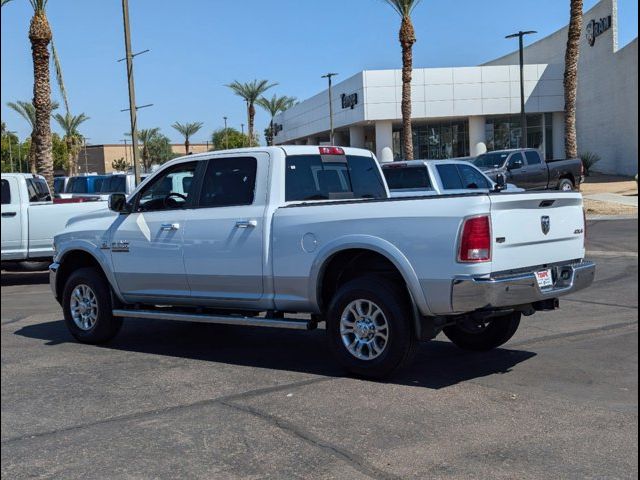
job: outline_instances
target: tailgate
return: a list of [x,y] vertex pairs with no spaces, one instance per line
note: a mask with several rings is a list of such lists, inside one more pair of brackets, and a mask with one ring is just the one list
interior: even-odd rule
[[581,193],[545,192],[541,193],[496,194],[490,195],[491,203],[492,243],[493,252],[492,261],[492,272],[500,272],[584,258],[584,219]]

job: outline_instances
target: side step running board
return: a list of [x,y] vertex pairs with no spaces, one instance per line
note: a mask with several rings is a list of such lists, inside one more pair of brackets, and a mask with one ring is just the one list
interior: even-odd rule
[[315,327],[315,323],[307,320],[294,320],[276,319],[261,317],[227,316],[219,315],[212,315],[166,312],[155,310],[136,310],[114,309],[112,315],[118,317],[164,320],[220,324],[252,326],[306,330],[310,330]]

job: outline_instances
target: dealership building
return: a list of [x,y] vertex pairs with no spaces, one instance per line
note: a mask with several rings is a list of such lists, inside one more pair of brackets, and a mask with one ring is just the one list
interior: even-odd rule
[[[520,127],[520,85],[518,51],[479,66],[446,68],[415,68],[412,80],[412,126],[415,158],[430,159],[474,156],[489,150],[520,147],[523,133]],[[617,40],[617,0],[602,0],[584,14],[580,50],[576,124],[580,152],[593,152],[602,158],[593,170],[613,174],[636,175],[638,159],[638,95],[637,38],[619,50]],[[381,162],[402,159],[401,70],[366,70],[334,85],[332,90],[334,141],[337,145],[363,147],[374,151]],[[524,48],[524,79],[527,145],[539,149],[547,159],[564,158],[564,103],[563,80],[567,27]],[[327,89],[275,117],[275,144],[321,144],[329,142],[329,99]]]

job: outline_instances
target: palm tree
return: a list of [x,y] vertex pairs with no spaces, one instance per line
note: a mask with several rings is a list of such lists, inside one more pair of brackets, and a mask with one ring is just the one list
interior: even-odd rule
[[77,158],[83,140],[83,136],[79,133],[78,128],[84,122],[90,118],[83,113],[76,116],[67,113],[64,115],[58,113],[53,117],[62,129],[64,133],[63,139],[67,147],[67,151],[69,163],[69,170],[72,175],[77,175],[78,171]]
[[406,160],[413,160],[413,150],[411,116],[411,84],[413,64],[412,51],[412,47],[416,40],[414,28],[411,19],[411,14],[414,8],[419,4],[421,0],[384,0],[402,17],[401,26],[399,32],[399,40],[402,50],[402,95],[401,106],[403,127],[402,132],[402,139],[404,150],[404,156]]
[[278,84],[276,83],[269,84],[267,80],[254,80],[247,83],[242,83],[235,81],[226,86],[233,90],[235,94],[243,98],[247,102],[248,125],[249,146],[252,146],[254,139],[254,127],[255,109],[254,105],[260,96],[270,88]]
[[198,132],[202,128],[203,124],[202,122],[190,122],[183,124],[176,122],[170,126],[179,132],[184,138],[185,151],[187,155],[189,154],[190,138]]
[[270,99],[262,96],[255,102],[261,107],[267,111],[270,115],[270,126],[269,124],[267,143],[269,145],[273,145],[274,129],[274,117],[279,113],[291,108],[295,103],[297,99],[294,97],[282,96],[278,97],[275,93]]
[[159,135],[161,128],[155,127],[148,129],[143,129],[138,132],[138,138],[143,146],[142,151],[141,158],[143,165],[144,171],[148,172],[151,166],[151,157],[149,149],[149,142]]
[[35,109],[34,141],[35,147],[35,159],[37,172],[44,176],[51,189],[53,186],[53,165],[51,127],[50,121],[51,111],[51,92],[49,62],[50,58],[49,45],[52,39],[52,32],[46,14],[46,8],[47,0],[29,0],[34,11],[29,30],[29,38],[31,43],[33,66],[34,70],[33,105]]
[[2,6],[4,6],[11,1],[13,0],[1,0],[1,4],[0,6],[4,7]]
[[576,125],[576,109],[578,70],[579,49],[582,24],[583,0],[570,0],[570,18],[565,56],[564,88],[565,104],[565,156],[568,158],[576,158],[578,155]]
[[[35,108],[31,102],[21,101],[16,102],[7,102],[8,107],[15,111],[27,121],[31,129],[31,140],[29,154],[29,159],[30,169],[32,173],[37,173],[35,161],[36,156],[35,145],[35,131],[36,119]],[[51,110],[57,109],[59,105],[56,101],[51,101]]]

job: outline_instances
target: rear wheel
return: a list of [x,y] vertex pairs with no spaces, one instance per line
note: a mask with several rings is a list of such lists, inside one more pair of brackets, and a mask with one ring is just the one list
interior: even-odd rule
[[515,312],[503,316],[494,318],[486,322],[481,322],[468,318],[454,325],[443,328],[444,334],[458,347],[466,350],[479,351],[487,351],[499,347],[511,339],[516,332],[519,326],[521,316],[520,312]]
[[558,190],[563,191],[567,191],[569,192],[574,190],[574,186],[573,182],[569,179],[565,178],[559,180],[558,186]]
[[65,285],[63,293],[63,307],[65,322],[72,335],[80,342],[94,344],[107,342],[117,334],[122,324],[122,319],[118,317],[113,317],[110,287],[100,272],[93,268],[81,268],[71,274]]
[[412,328],[410,302],[409,296],[402,289],[383,277],[369,276],[355,279],[348,282],[339,289],[331,302],[326,317],[328,338],[331,350],[344,368],[350,373],[369,378],[382,378],[390,375],[410,362],[415,352],[417,342]]

